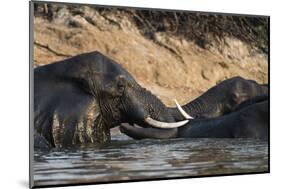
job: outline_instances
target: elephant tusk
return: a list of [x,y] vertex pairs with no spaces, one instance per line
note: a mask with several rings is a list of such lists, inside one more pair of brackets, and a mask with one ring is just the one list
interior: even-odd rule
[[193,117],[186,113],[183,109],[179,104],[175,98],[174,100],[178,109],[183,116],[187,119],[195,119]]
[[167,128],[165,129],[176,128],[182,126],[189,122],[189,120],[179,121],[181,122],[175,122],[171,123],[158,121],[153,119],[149,117],[147,117],[146,119],[145,117],[145,122],[154,127],[159,128]]

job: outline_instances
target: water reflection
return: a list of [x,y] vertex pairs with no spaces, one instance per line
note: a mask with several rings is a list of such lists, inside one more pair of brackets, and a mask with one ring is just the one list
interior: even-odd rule
[[112,143],[106,146],[99,147],[97,146],[84,146],[79,148],[57,149],[50,151],[44,151],[36,150],[34,160],[34,178],[35,184],[39,186],[46,185],[62,184],[81,183],[88,183],[123,180],[161,178],[208,175],[256,172],[263,172],[268,171],[268,144],[263,141],[244,139],[188,139],[148,140],[134,141],[123,135],[115,135],[113,139]]

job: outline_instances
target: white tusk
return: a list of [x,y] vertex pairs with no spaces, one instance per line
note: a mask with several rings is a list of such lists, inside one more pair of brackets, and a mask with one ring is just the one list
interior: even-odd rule
[[179,104],[175,98],[174,100],[178,109],[183,116],[187,119],[195,119],[193,117],[186,113],[183,109]]
[[159,128],[167,128],[165,129],[172,128],[176,128],[184,125],[190,121],[188,120],[177,122],[175,122],[171,123],[158,121],[153,119],[149,117],[147,117],[146,119],[145,117],[145,122],[154,127]]

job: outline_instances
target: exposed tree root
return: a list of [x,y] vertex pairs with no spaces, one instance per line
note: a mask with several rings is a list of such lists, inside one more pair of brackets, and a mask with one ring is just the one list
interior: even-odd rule
[[72,55],[66,54],[58,52],[52,48],[48,45],[42,44],[36,41],[34,41],[34,44],[49,51],[54,54],[58,56],[70,57],[74,55]]
[[158,45],[165,48],[166,49],[177,59],[182,63],[184,63],[184,59],[180,56],[182,55],[178,55],[181,54],[175,50],[171,47],[156,39],[154,39],[154,42]]

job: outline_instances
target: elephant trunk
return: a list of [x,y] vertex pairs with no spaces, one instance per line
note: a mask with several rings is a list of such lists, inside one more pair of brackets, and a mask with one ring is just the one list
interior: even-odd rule
[[[216,116],[214,115],[218,113],[216,110],[220,109],[216,106],[218,106],[221,104],[214,102],[216,101],[216,97],[210,97],[206,95],[203,94],[203,95],[190,102],[183,106],[182,107],[183,110],[192,118],[196,118],[211,117]],[[180,120],[189,119],[181,113],[177,107],[172,107],[174,108],[169,108],[169,110],[175,119],[175,120],[180,121]]]
[[188,114],[179,104],[176,99],[174,100],[179,111],[185,118],[189,120],[189,119],[193,119],[193,117]]
[[201,97],[200,97],[198,98],[183,106],[182,106],[185,111],[190,115],[193,117],[199,117],[209,109],[210,104],[209,103],[209,107],[203,98]]

